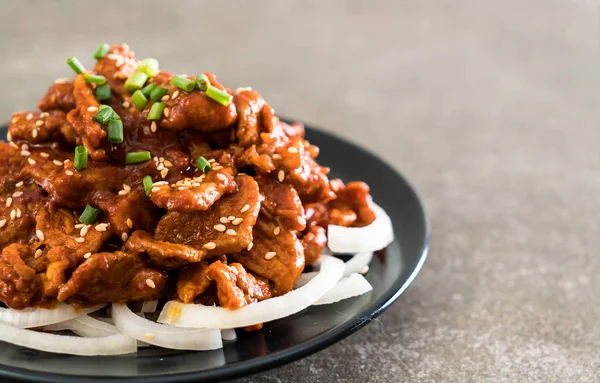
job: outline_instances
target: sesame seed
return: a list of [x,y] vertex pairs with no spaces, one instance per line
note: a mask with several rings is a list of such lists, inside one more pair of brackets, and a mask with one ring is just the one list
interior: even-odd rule
[[146,284],[151,288],[155,288],[156,286],[153,280],[149,279],[146,279]]
[[243,222],[243,218],[237,218],[232,221],[232,224],[236,226],[242,223]]
[[124,108],[128,108],[130,107],[130,103],[128,101],[124,101],[122,104],[122,105]]
[[225,224],[229,222],[227,218],[228,217],[221,217],[220,220],[221,223]]
[[65,173],[66,174],[70,176],[73,176],[74,174],[75,173],[70,170],[66,170]]
[[10,213],[10,219],[13,220],[16,218],[16,210],[13,209]]
[[44,237],[44,233],[40,230],[36,230],[36,236],[37,236],[39,240],[43,241],[45,239]]
[[65,165],[69,162],[71,161],[69,159],[65,159],[63,162],[64,165],[65,163]]
[[151,190],[151,192],[158,192],[160,189],[160,187],[153,187]]
[[22,181],[19,182],[15,184],[16,187],[20,187],[23,186],[24,182]]
[[45,157],[43,158],[47,158],[51,155],[45,152],[40,152],[40,156]]
[[221,181],[225,181],[227,178],[224,174],[218,173],[217,176],[217,178],[221,180]]
[[168,95],[166,95],[162,97],[161,100],[161,101],[165,102],[163,101],[168,101],[170,98],[170,96]]
[[77,224],[73,227],[76,229],[80,229],[84,227],[86,225],[82,223],[79,224]]
[[27,114],[26,119],[27,120],[31,120],[33,117],[32,113],[28,113],[30,114]]
[[303,226],[306,225],[306,220],[302,217],[298,217],[297,221],[299,221],[297,222]]
[[169,108],[165,107],[163,112],[164,116],[168,118],[170,114],[170,112]]
[[168,176],[168,169],[164,168],[166,169],[162,169],[161,172],[161,176],[163,179],[166,178],[167,174]]
[[17,208],[16,211],[16,217],[19,218],[21,217],[22,213],[21,209],[19,208]]
[[159,157],[159,162],[161,162],[161,163],[165,161],[165,158],[163,157]]
[[28,156],[32,154],[30,152],[26,150],[22,150],[21,153],[22,156]]
[[179,91],[177,90],[172,94],[171,99],[176,99],[178,97],[179,93]]
[[18,149],[19,149],[18,145],[17,145],[12,141],[9,142],[9,143],[13,148]]
[[12,197],[8,197],[6,201],[6,207],[10,207],[11,206],[13,201]]
[[57,160],[53,160],[53,164],[55,164],[57,166],[63,166],[63,163],[62,162]]
[[281,160],[282,158],[282,156],[278,154],[273,154],[272,159],[277,160]]
[[248,204],[247,204],[243,206],[240,211],[241,212],[243,213],[250,209],[250,205]]
[[125,242],[126,242],[128,238],[128,234],[127,233],[123,233],[121,236],[122,241]]
[[12,141],[12,136],[11,132],[8,132],[7,135],[7,139],[8,141]]
[[2,219],[1,221],[0,219],[0,228],[4,227],[6,225],[7,221],[6,219]]
[[278,226],[273,230],[273,234],[276,236],[280,234],[281,230],[280,226]]
[[38,130],[37,129],[33,129],[32,132],[32,138],[35,138],[33,139],[37,138],[38,134]]
[[197,182],[196,182],[192,183],[193,188],[194,187],[198,187],[202,185],[201,184]]
[[95,226],[95,230],[97,230],[99,232],[103,232],[107,231],[107,226],[109,226],[105,223],[103,223]]
[[268,260],[269,260],[275,257],[276,256],[276,252],[267,252],[265,255],[265,259]]
[[221,224],[218,224],[214,226],[214,229],[220,232],[222,232],[226,231],[226,227],[225,226]]
[[236,217],[232,215],[228,217],[229,222],[230,221],[233,221]]
[[151,123],[150,128],[151,132],[155,133],[157,130],[157,125],[155,121],[151,121],[153,122]]
[[165,160],[164,163],[165,166],[168,167],[173,167],[173,163],[171,161],[167,160]]
[[87,234],[90,227],[90,225],[85,225],[87,226],[82,227],[80,231],[80,236],[83,237]]
[[153,340],[155,336],[153,335],[155,334],[150,333],[146,333],[145,332],[144,337],[149,340]]
[[98,107],[94,106],[91,106],[87,108],[87,111],[92,112],[94,112],[98,110]]
[[215,249],[216,248],[216,244],[213,242],[209,242],[205,244],[204,247],[205,248],[209,250]]
[[253,242],[251,242],[247,247],[247,251],[250,251],[253,247]]
[[35,165],[36,163],[36,161],[32,158],[28,158],[27,160],[31,165]]
[[281,182],[283,182],[285,178],[285,174],[283,170],[280,170],[278,173],[278,180]]
[[127,226],[131,229],[133,229],[133,223],[131,219],[129,217],[126,221]]
[[44,121],[42,120],[37,120],[35,124],[36,126],[41,127],[43,124],[44,126]]
[[19,119],[18,117],[13,117],[11,121],[11,123],[15,124],[16,123],[20,120]]
[[40,115],[40,117],[48,117],[49,115],[50,114],[46,112],[42,112]]
[[159,170],[159,171],[164,169],[165,167],[164,163],[159,163],[156,169]]
[[129,194],[129,191],[127,190],[120,190],[118,193],[118,195],[123,196]]
[[292,154],[298,153],[298,149],[294,147],[288,147],[287,151],[290,153],[294,153]]
[[123,184],[123,190],[125,190],[130,191],[131,189],[132,188],[128,185],[127,184]]
[[85,253],[83,257],[86,259],[89,259],[87,258],[91,257],[92,253],[90,252],[86,253]]
[[84,238],[80,237],[76,238],[75,241],[79,243],[83,243],[85,240]]
[[180,191],[188,189],[189,188],[183,187],[179,187],[178,190]]
[[34,256],[36,259],[42,256],[43,252],[41,249],[37,249],[34,255]]
[[12,194],[14,195],[11,195],[15,198],[17,198],[23,195],[23,192],[19,191],[16,192]]
[[226,231],[226,235],[227,234],[231,236],[236,236],[237,234],[237,232],[235,230],[231,229],[227,229]]

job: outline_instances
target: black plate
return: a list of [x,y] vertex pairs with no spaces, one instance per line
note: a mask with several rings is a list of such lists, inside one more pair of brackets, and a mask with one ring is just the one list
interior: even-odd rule
[[[322,149],[318,162],[331,168],[331,176],[340,178],[345,181],[362,180],[369,184],[375,201],[387,211],[392,218],[396,239],[386,250],[376,253],[366,277],[373,286],[373,291],[368,294],[331,305],[312,307],[291,317],[265,324],[264,329],[253,333],[238,332],[238,340],[228,344],[221,350],[205,352],[182,352],[159,349],[141,349],[137,355],[109,357],[80,357],[40,352],[2,343],[0,347],[0,378],[40,382],[78,382],[105,381],[110,378],[118,380],[134,380],[138,382],[154,382],[211,381],[236,377],[271,368],[288,363],[332,345],[365,325],[378,316],[400,296],[415,278],[425,260],[428,248],[429,228],[423,206],[416,193],[406,180],[388,165],[374,155],[347,141],[315,129],[307,128],[307,138]],[[5,139],[6,127],[0,127],[0,138]]]

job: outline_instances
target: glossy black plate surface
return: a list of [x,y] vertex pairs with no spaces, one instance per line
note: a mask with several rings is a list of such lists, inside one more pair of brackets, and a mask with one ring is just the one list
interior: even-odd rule
[[[429,230],[426,216],[422,204],[412,188],[402,176],[374,155],[355,145],[332,135],[307,127],[307,138],[322,149],[318,163],[331,168],[331,177],[338,177],[345,181],[362,180],[369,184],[375,201],[386,210],[392,218],[396,240],[386,249],[376,254],[366,276],[374,290],[368,294],[331,305],[312,307],[292,317],[265,324],[264,329],[253,333],[238,332],[238,341],[224,345],[224,349],[207,352],[185,352],[156,349],[140,349],[137,355],[110,357],[81,357],[39,352],[0,342],[0,379],[5,379],[41,382],[80,382],[105,381],[109,379],[148,382],[214,381],[248,374],[294,361],[335,343],[373,320],[401,295],[414,279],[424,262],[428,250]],[[6,140],[6,125],[0,128],[0,139]]]

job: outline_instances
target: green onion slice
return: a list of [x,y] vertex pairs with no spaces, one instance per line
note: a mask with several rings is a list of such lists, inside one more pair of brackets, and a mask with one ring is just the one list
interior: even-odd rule
[[139,72],[134,73],[126,80],[125,84],[125,88],[128,92],[133,93],[134,91],[142,88],[148,79],[148,75],[146,73],[137,71]]
[[67,64],[78,74],[79,74],[83,73],[86,70],[82,63],[75,57],[71,57],[67,60]]
[[162,102],[157,102],[153,103],[147,117],[148,120],[160,120],[161,118],[166,105]]
[[74,165],[75,169],[79,171],[87,168],[88,160],[88,152],[87,148],[83,145],[80,145],[75,148],[74,163]]
[[205,74],[199,74],[196,78],[196,82],[199,89],[205,92],[210,84],[210,82],[208,78]]
[[87,205],[79,218],[80,221],[85,224],[90,224],[94,223],[99,213],[99,210],[89,205]]
[[98,112],[92,117],[93,120],[103,125],[107,125],[110,120],[120,120],[120,117],[118,115],[110,106],[106,105],[100,105]]
[[109,121],[108,122],[107,133],[108,137],[108,141],[112,143],[123,143],[123,124],[121,120],[114,119]]
[[155,83],[151,83],[142,88],[141,90],[142,94],[147,98],[149,98],[152,91],[156,86],[156,84]]
[[106,79],[104,76],[100,75],[95,75],[87,73],[85,73],[84,75],[84,79],[88,82],[91,83],[100,84],[98,85],[104,84],[106,83]]
[[151,153],[148,151],[142,151],[138,152],[132,152],[126,153],[126,163],[129,164],[135,164],[148,161],[151,159]]
[[111,100],[112,96],[110,85],[106,83],[96,87],[95,91],[96,99],[99,101],[107,101]]
[[229,94],[209,84],[205,94],[208,97],[224,106],[228,106],[231,102],[233,97]]
[[138,69],[138,71],[142,72],[146,74],[150,77],[152,77],[156,76],[159,72],[159,63],[156,59],[152,58],[147,58],[143,60],[142,60]]
[[204,174],[208,173],[211,169],[212,168],[209,162],[203,157],[199,157],[196,161],[196,165],[198,169],[200,169]]
[[153,186],[153,182],[151,176],[145,176],[143,179],[143,184],[146,194],[147,195],[148,195]]
[[96,49],[94,54],[94,58],[98,60],[102,59],[107,53],[109,49],[109,45],[105,43],[101,43]]
[[195,81],[191,80],[186,77],[178,75],[173,77],[170,81],[171,84],[187,92],[189,92],[193,91],[196,87],[196,85]]
[[148,103],[148,100],[142,92],[141,90],[137,90],[133,93],[132,97],[132,101],[135,106],[140,110],[144,109]]
[[167,89],[163,87],[157,86],[152,90],[150,94],[150,98],[152,102],[157,102],[161,100],[161,99],[168,91]]

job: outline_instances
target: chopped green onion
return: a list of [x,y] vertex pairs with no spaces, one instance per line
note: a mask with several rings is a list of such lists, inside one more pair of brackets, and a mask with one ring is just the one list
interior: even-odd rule
[[143,151],[139,152],[132,152],[126,153],[126,163],[129,164],[135,164],[148,161],[151,159],[151,153],[148,151]]
[[82,63],[75,57],[72,57],[67,60],[68,65],[78,74],[79,74],[83,73],[86,70]]
[[210,171],[212,167],[211,166],[209,162],[203,157],[199,157],[196,161],[196,164],[197,168],[201,170],[205,174]]
[[109,49],[109,45],[105,43],[101,43],[96,49],[95,53],[94,54],[94,58],[98,60],[103,58],[107,53]]
[[152,91],[156,86],[156,84],[155,83],[151,83],[142,88],[141,90],[142,94],[147,98],[149,98]]
[[110,85],[108,83],[97,86],[95,90],[95,94],[98,101],[107,101],[111,100],[112,96]]
[[151,176],[145,176],[143,179],[143,184],[146,194],[147,195],[148,195],[153,186],[153,182]]
[[99,85],[104,84],[106,83],[106,79],[104,76],[100,75],[94,75],[86,73],[84,75],[84,79],[88,82],[90,83],[101,84]]
[[147,117],[148,120],[160,120],[161,118],[166,105],[162,102],[157,102],[153,103]]
[[108,141],[112,143],[123,143],[123,124],[121,120],[114,119],[109,121],[108,122],[107,133],[108,137]]
[[118,115],[110,106],[106,105],[100,105],[98,112],[92,117],[93,120],[103,125],[107,125],[110,120],[120,120],[120,117]]
[[199,74],[196,78],[196,82],[199,89],[205,92],[210,84],[210,82],[208,78],[205,74]]
[[142,72],[146,74],[150,77],[152,77],[156,76],[159,72],[159,63],[156,59],[152,58],[147,58],[143,60],[142,60],[138,69],[138,71]]
[[183,76],[178,75],[173,77],[170,81],[171,84],[187,92],[191,92],[192,91],[196,88],[196,84],[195,81],[189,79]]
[[150,98],[152,102],[157,102],[161,100],[161,99],[168,91],[167,89],[163,87],[158,86],[152,90],[150,94]]
[[85,145],[80,145],[75,148],[74,162],[74,166],[77,171],[82,170],[87,168],[88,158],[88,151]]
[[94,223],[99,213],[99,210],[89,205],[87,205],[79,218],[80,221],[85,224],[90,224]]
[[132,101],[135,106],[140,110],[144,109],[148,103],[148,100],[144,95],[141,90],[137,90],[133,93],[132,97]]
[[125,89],[129,92],[133,93],[136,90],[141,89],[144,85],[148,78],[148,74],[141,72],[135,72],[126,80],[125,85]]
[[206,96],[219,103],[224,106],[228,106],[231,102],[233,97],[229,94],[211,85],[208,85],[206,92]]

